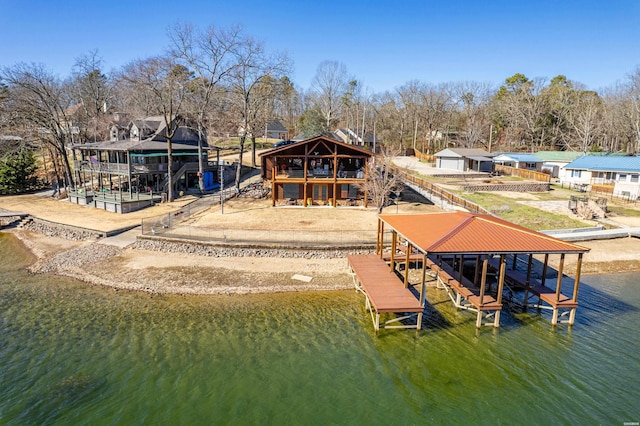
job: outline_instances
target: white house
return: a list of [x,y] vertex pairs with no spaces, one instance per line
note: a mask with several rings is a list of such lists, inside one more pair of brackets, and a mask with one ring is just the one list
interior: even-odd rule
[[636,200],[640,195],[640,157],[636,156],[596,156],[588,155],[579,158],[571,162],[561,169],[560,177],[560,181],[563,185],[572,186],[582,186],[586,188],[593,185],[611,186],[613,195]]
[[537,151],[534,155],[538,158],[544,161],[540,171],[549,173],[554,178],[558,178],[560,174],[560,169],[583,155],[583,153],[574,151]]
[[498,164],[521,169],[531,170],[540,172],[544,161],[532,154],[524,153],[503,153],[493,157],[494,164]]

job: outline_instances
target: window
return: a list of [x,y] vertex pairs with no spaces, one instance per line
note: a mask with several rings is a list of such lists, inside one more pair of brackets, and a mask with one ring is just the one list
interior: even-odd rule
[[630,179],[631,183],[638,183],[639,181],[639,175],[637,174],[632,174]]
[[296,199],[302,198],[300,195],[300,185],[298,184],[284,184],[283,187],[283,192],[284,198],[289,199],[291,198]]
[[571,170],[571,177],[581,178],[581,170]]
[[327,185],[313,185],[313,199],[316,200],[325,201],[329,198],[328,197]]
[[618,177],[618,181],[622,182],[626,182],[627,180],[627,175],[625,174],[619,174]]

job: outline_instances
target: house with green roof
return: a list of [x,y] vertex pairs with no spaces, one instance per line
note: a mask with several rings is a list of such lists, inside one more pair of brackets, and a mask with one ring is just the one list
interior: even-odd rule
[[558,178],[561,168],[578,158],[584,155],[582,152],[570,151],[539,151],[533,154],[544,162],[541,167],[541,171],[549,173],[552,178]]

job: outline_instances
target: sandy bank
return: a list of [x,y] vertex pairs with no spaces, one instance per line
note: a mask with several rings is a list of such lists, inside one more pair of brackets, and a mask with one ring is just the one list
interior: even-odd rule
[[[123,249],[94,242],[80,242],[45,236],[34,232],[16,229],[11,231],[39,258],[29,269],[35,273],[51,273],[75,278],[90,283],[120,289],[160,293],[195,294],[232,294],[349,289],[353,286],[346,259],[342,258],[325,258],[321,259],[274,257],[208,257],[185,253],[167,253],[138,249],[133,246]],[[584,256],[582,274],[634,271],[640,271],[640,239],[632,238],[587,241],[580,243],[592,250]],[[575,271],[575,256],[568,256],[565,265],[565,273],[572,276]],[[556,256],[552,256],[551,261],[553,266]]]

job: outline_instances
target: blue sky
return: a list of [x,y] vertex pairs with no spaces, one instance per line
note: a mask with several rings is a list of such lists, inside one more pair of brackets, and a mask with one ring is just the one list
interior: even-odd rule
[[22,62],[42,63],[61,77],[69,76],[76,58],[93,50],[103,58],[107,70],[119,68],[130,61],[161,53],[168,46],[167,31],[171,25],[180,22],[200,27],[242,25],[247,33],[264,42],[268,51],[286,51],[293,61],[292,79],[300,89],[308,89],[318,66],[323,60],[335,60],[345,64],[349,73],[373,92],[391,90],[414,79],[433,84],[461,81],[485,81],[498,85],[516,72],[530,77],[552,77],[562,74],[595,90],[612,85],[622,80],[640,65],[640,0],[548,0],[527,2],[495,0],[415,0],[379,1],[347,0],[305,1],[301,0],[183,1],[0,0],[0,68]]

